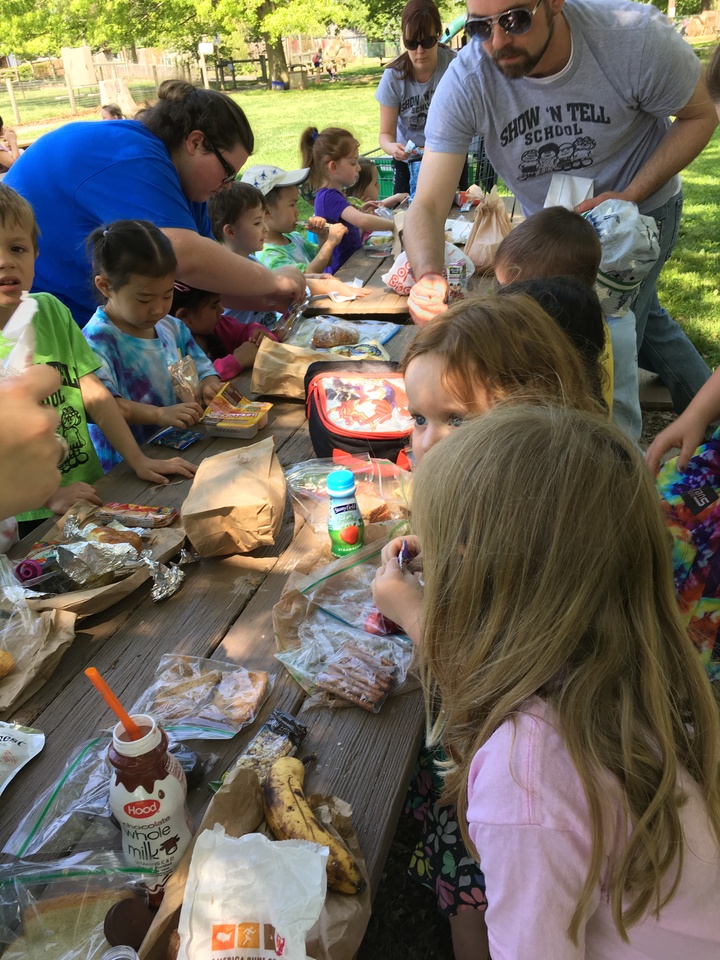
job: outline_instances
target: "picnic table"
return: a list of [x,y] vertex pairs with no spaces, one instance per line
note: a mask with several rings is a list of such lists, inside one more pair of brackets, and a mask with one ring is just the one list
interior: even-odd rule
[[[50,679],[24,706],[12,712],[12,719],[42,730],[47,737],[43,752],[20,772],[4,793],[0,811],[0,848],[4,845],[33,800],[58,779],[72,750],[112,724],[114,719],[83,673],[87,666],[94,665],[128,708],[151,685],[161,655],[171,653],[213,658],[275,674],[275,683],[257,719],[230,741],[204,741],[190,746],[220,756],[206,780],[217,779],[234,761],[276,706],[297,716],[307,695],[273,656],[276,650],[271,615],[288,575],[317,543],[313,530],[295,517],[288,501],[280,534],[274,546],[248,555],[208,559],[186,566],[186,580],[177,594],[158,603],[151,601],[149,583],[105,612],[77,622],[76,638]],[[310,710],[300,717],[310,730],[299,756],[317,755],[306,776],[307,793],[333,794],[352,804],[353,820],[367,864],[372,893],[376,891],[423,733],[423,704],[418,689],[389,699],[376,716],[358,708]],[[303,403],[278,400],[270,412],[269,423],[254,440],[242,441],[205,437],[182,454],[198,464],[203,458],[274,435],[278,457],[285,468],[313,457]],[[122,463],[95,484],[102,500],[181,507],[192,481],[179,479],[163,487],[142,482]],[[205,784],[189,794],[188,805],[197,823],[211,796]],[[393,359],[398,359],[415,330],[407,326],[386,344]],[[18,556],[42,535],[41,527],[13,551]],[[249,377],[244,375],[236,383],[249,395]],[[152,447],[153,456],[172,456],[174,451]]]

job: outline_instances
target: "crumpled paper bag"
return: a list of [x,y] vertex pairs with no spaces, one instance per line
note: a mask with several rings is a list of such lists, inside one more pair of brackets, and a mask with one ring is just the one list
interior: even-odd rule
[[272,545],[280,531],[285,504],[286,483],[283,470],[274,451],[274,437],[269,437],[257,443],[236,449],[205,459],[200,465],[181,511],[182,520],[187,536],[199,554],[204,557],[246,553],[260,546]]
[[310,364],[317,361],[329,361],[338,359],[328,352],[273,341],[269,338],[264,338],[261,342],[253,365],[251,389],[254,394],[277,396],[292,399],[305,399],[305,387],[304,382],[307,369]]

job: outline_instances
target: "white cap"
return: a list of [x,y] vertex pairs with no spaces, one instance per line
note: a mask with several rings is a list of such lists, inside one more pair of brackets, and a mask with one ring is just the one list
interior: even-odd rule
[[266,196],[273,188],[288,186],[296,186],[305,182],[309,178],[310,168],[299,169],[288,172],[274,165],[253,165],[243,173],[241,181],[255,186]]

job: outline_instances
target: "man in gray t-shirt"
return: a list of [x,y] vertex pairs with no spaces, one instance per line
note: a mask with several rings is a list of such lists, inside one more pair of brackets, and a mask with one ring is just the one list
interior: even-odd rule
[[[468,0],[469,21],[490,17],[491,23],[477,24],[476,35],[452,63],[432,101],[426,128],[426,147],[417,193],[406,219],[404,235],[416,283],[410,294],[410,312],[416,322],[424,323],[445,309],[446,284],[442,277],[444,234],[442,227],[470,141],[478,133],[484,137],[487,154],[528,215],[541,209],[554,171],[594,179],[595,198],[577,208],[583,213],[611,195],[636,202],[642,212],[656,218],[661,234],[661,259],[641,288],[635,306],[641,363],[659,374],[670,389],[676,410],[682,410],[711,373],[681,329],[658,303],[655,288],[658,275],[675,242],[682,197],[679,173],[704,148],[718,122],[693,51],[654,6],[620,0],[527,0],[510,9],[523,12],[520,17],[506,17],[508,0]],[[530,21],[530,28],[522,34],[512,33],[513,23]]]

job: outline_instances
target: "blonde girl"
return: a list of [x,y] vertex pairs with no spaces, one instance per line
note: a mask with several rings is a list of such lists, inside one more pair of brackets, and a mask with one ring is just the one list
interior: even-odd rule
[[349,131],[341,128],[329,127],[320,132],[314,127],[308,127],[300,137],[300,150],[303,166],[310,169],[310,183],[313,188],[318,188],[314,208],[315,215],[322,217],[329,223],[343,223],[347,228],[347,233],[334,249],[330,270],[334,274],[361,245],[363,231],[388,230],[388,220],[366,211],[364,207],[359,210],[352,205],[344,191],[355,184],[360,171],[358,142]]
[[[591,414],[557,406],[502,405],[451,435],[419,468],[414,490],[413,514],[424,557],[425,611],[419,657],[429,716],[435,718],[428,737],[447,752],[444,799],[457,805],[462,833],[471,852],[481,855],[487,886],[490,954],[496,959],[525,957],[672,960],[710,960],[720,956],[720,776],[720,717],[707,679],[678,614],[665,529],[652,479],[635,447],[618,429]],[[394,563],[396,580],[407,577]]]

